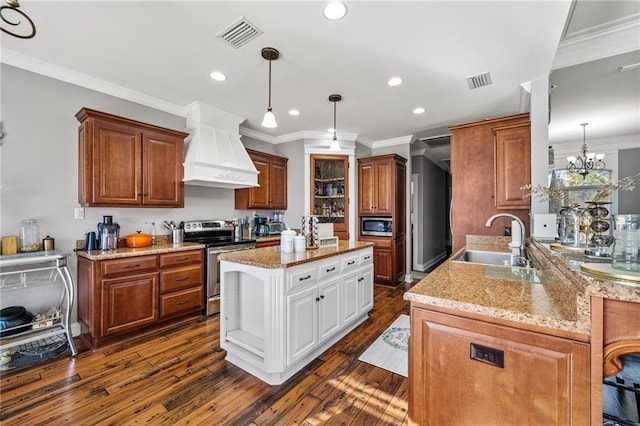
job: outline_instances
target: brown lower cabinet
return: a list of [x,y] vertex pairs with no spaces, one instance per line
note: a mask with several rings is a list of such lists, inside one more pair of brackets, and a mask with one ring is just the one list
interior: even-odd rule
[[360,237],[360,241],[370,242],[374,244],[373,254],[374,256],[374,282],[389,285],[396,285],[404,281],[405,269],[405,262],[406,240],[403,238],[396,239],[381,237]]
[[572,340],[433,311],[426,305],[412,302],[409,362],[409,424],[422,426],[441,425],[588,425],[590,412],[589,381],[589,344]]
[[114,259],[92,260],[78,256],[78,312],[82,338],[94,348],[134,336],[144,330],[154,327],[168,324],[172,321],[188,315],[199,313],[204,308],[204,292],[203,249]]

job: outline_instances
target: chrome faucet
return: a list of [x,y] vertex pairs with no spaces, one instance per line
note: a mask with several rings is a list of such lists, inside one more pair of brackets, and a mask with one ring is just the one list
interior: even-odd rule
[[[518,248],[519,250],[519,255],[523,257],[525,256],[525,228],[524,224],[521,219],[516,216],[512,214],[506,213],[497,213],[489,218],[485,223],[485,227],[489,228],[492,224],[495,219],[499,217],[508,217],[515,221],[519,227],[520,241],[519,245],[515,243],[515,236],[518,230],[512,229],[511,236],[512,236],[512,241],[509,246],[513,249]],[[513,228],[513,221],[512,223],[512,228]]]

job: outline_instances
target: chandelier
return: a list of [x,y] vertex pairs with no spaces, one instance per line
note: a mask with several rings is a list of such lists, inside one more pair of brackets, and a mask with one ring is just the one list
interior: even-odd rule
[[[18,0],[5,0],[6,5],[0,6],[0,19],[1,17],[3,27],[0,27],[1,30],[6,33],[18,38],[27,39],[34,37],[36,33],[36,29],[35,25],[28,15],[19,9],[20,5]],[[22,22],[21,18],[25,18],[29,25],[21,27],[25,30],[23,34],[11,31],[20,28],[18,28]],[[7,29],[6,25],[10,25],[12,30]]]
[[583,131],[583,143],[580,150],[580,154],[578,157],[572,156],[567,157],[568,164],[565,168],[569,171],[579,173],[584,179],[591,171],[603,169],[607,166],[603,160],[605,154],[600,154],[590,153],[587,145],[586,144],[586,127],[589,123],[582,123]]

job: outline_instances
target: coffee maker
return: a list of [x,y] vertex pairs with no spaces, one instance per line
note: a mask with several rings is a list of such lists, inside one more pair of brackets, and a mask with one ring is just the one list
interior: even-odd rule
[[260,237],[269,235],[269,228],[267,222],[267,218],[263,217],[255,217],[254,223],[255,235]]
[[119,231],[120,227],[118,223],[114,223],[112,220],[112,216],[103,216],[103,222],[97,225],[98,232],[97,236],[98,240],[98,248],[101,250],[115,250],[117,247],[119,235]]

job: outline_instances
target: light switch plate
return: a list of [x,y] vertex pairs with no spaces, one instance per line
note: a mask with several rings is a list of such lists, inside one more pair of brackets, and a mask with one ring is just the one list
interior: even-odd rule
[[74,219],[84,219],[85,217],[85,209],[81,207],[78,207],[74,209]]

